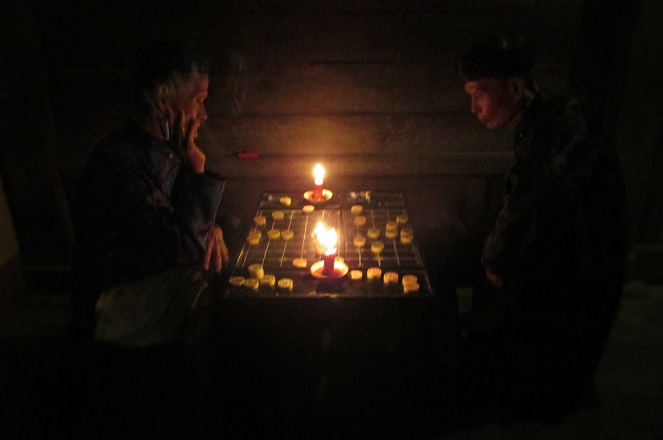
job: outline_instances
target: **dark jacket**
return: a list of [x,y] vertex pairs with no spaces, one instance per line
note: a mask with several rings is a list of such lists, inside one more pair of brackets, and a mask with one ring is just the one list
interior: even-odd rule
[[556,420],[572,408],[581,390],[587,385],[601,358],[621,298],[625,252],[624,187],[621,168],[616,156],[587,125],[576,104],[569,101],[538,96],[528,109],[515,131],[515,161],[507,176],[507,191],[502,209],[484,245],[482,260],[484,267],[503,277],[504,285],[499,295],[489,290],[488,311],[497,310],[492,327],[470,336],[463,345],[464,367],[461,402],[465,398],[473,404],[467,412],[475,421],[487,416],[489,421],[528,418]]
[[162,141],[156,140],[143,131],[134,121],[129,121],[94,147],[78,185],[73,214],[75,239],[73,252],[74,298],[74,314],[82,314],[89,324],[93,305],[102,290],[126,281],[140,279],[172,268],[179,264],[200,263],[204,255],[206,235],[214,224],[225,181],[209,173],[195,174],[181,164],[179,157]]
[[507,291],[516,307],[519,319],[528,320],[534,325],[542,324],[549,320],[563,326],[561,316],[582,320],[606,307],[605,315],[614,316],[621,289],[625,251],[624,186],[622,171],[617,157],[589,127],[575,102],[556,98],[551,100],[540,95],[533,102],[514,132],[515,161],[507,176],[507,194],[494,228],[485,242],[482,258],[485,267],[504,278]]

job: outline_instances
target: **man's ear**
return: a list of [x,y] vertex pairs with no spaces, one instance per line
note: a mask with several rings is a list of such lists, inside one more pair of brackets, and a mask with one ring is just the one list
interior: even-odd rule
[[519,100],[525,93],[526,88],[524,78],[520,77],[510,77],[509,80],[509,89],[515,99]]

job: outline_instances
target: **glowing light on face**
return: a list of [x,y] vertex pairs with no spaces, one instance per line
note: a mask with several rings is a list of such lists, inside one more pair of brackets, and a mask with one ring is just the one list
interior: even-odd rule
[[489,78],[473,81],[469,81],[465,83],[465,92],[470,96],[471,102],[471,110],[477,117],[480,122],[490,129],[497,129],[507,124],[517,115],[520,110],[519,103],[522,93],[519,89],[512,87],[513,83],[500,79]]

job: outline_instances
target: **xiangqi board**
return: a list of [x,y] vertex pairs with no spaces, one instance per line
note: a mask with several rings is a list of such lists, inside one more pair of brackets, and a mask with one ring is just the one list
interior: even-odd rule
[[[229,295],[316,296],[328,294],[361,295],[431,295],[431,289],[402,197],[399,193],[373,193],[367,191],[343,193],[326,204],[312,205],[300,197],[286,193],[264,193],[231,276],[228,291]],[[320,222],[328,229],[334,228],[338,235],[337,259],[347,264],[348,272],[342,279],[321,281],[310,275],[311,266],[322,259],[325,249],[314,233]],[[258,277],[250,268],[259,266],[261,270]]]

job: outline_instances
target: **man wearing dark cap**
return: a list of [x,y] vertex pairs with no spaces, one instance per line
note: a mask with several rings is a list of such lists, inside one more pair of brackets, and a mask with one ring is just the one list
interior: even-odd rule
[[485,290],[478,289],[477,296],[483,294],[485,310],[499,309],[502,319],[486,331],[480,310],[468,314],[467,333],[468,387],[475,389],[472,411],[490,413],[494,416],[552,418],[562,415],[574,402],[579,392],[590,380],[599,360],[617,308],[622,289],[625,242],[623,215],[624,192],[621,169],[616,156],[587,123],[577,102],[557,97],[549,97],[537,87],[530,74],[535,61],[533,49],[522,41],[495,37],[478,45],[460,60],[460,68],[465,90],[471,100],[471,112],[489,129],[512,129],[514,138],[514,162],[507,176],[503,206],[484,245],[481,260],[486,276]]
[[149,346],[190,341],[196,334],[196,314],[203,306],[207,281],[205,272],[219,273],[228,261],[228,251],[221,228],[215,223],[224,183],[223,179],[205,170],[205,155],[196,143],[199,128],[207,119],[205,104],[209,81],[207,56],[198,43],[183,41],[152,41],[141,46],[129,63],[135,106],[126,122],[92,149],[83,175],[78,184],[74,210],[75,243],[73,255],[74,290],[73,299],[73,333],[78,337],[120,346]]

